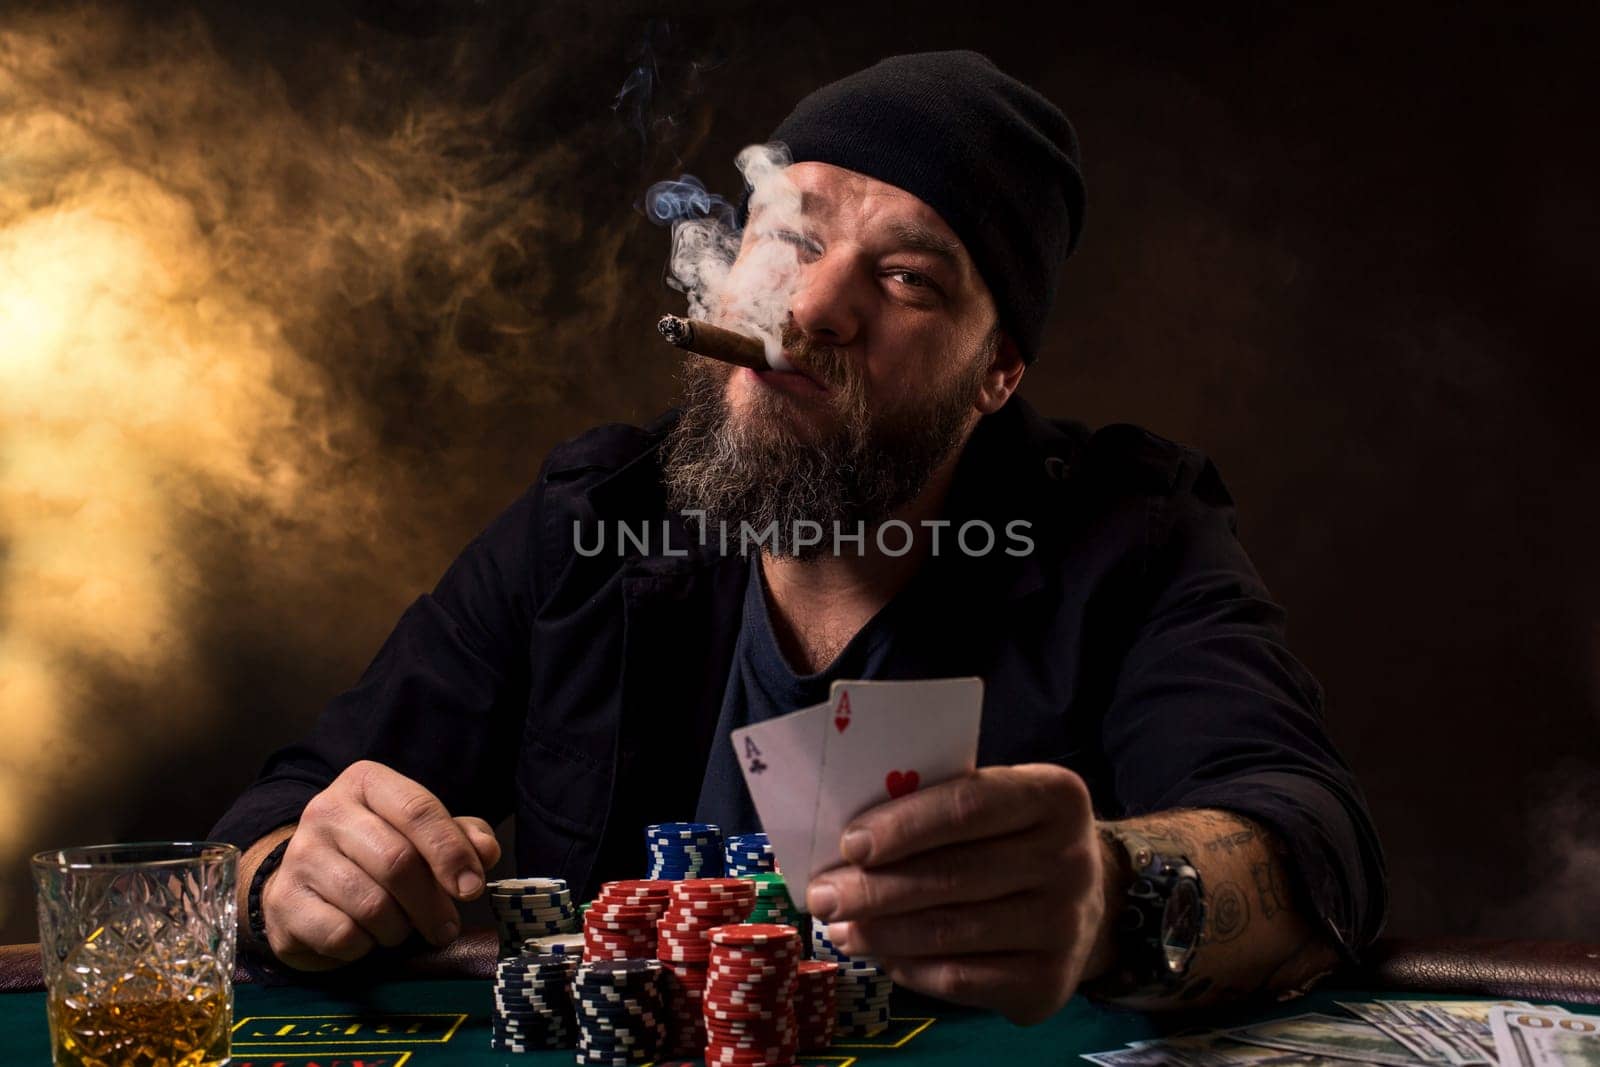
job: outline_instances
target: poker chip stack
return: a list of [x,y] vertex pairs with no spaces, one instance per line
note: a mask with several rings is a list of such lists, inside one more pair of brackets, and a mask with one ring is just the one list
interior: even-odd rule
[[798,966],[802,953],[800,935],[793,926],[773,924],[742,924],[717,927],[710,932],[711,948],[704,1005],[707,1042],[704,1058],[708,1067],[758,1067],[793,1064],[799,1048],[799,1030],[795,1008]]
[[703,1006],[711,948],[708,938],[710,931],[721,926],[740,923],[750,912],[755,900],[755,885],[747,879],[703,879],[682,881],[671,885],[671,902],[658,923],[657,956],[662,963],[668,999],[669,1055],[697,1058],[707,1042]]
[[524,1052],[572,1047],[577,1037],[575,1013],[570,984],[578,965],[578,957],[570,955],[533,955],[497,961],[494,983],[494,1010],[491,1021],[491,1049],[504,1052]]
[[796,995],[794,999],[800,1051],[818,1051],[830,1047],[835,1034],[838,1018],[837,997],[838,963],[820,960],[803,960],[798,963]]
[[782,875],[775,873],[761,873],[746,877],[756,886],[756,901],[746,921],[754,923],[787,924],[803,930],[803,923],[806,917],[793,902]]
[[656,951],[657,923],[668,904],[672,882],[643,880],[605,882],[599,896],[583,914],[584,958],[589,961],[637,959],[653,959]]
[[562,878],[536,878],[499,879],[488,884],[491,906],[496,917],[502,958],[513,957],[520,953],[525,940],[551,935],[576,933],[579,928],[568,885]]
[[827,937],[827,923],[812,923],[811,940],[814,959],[839,964],[839,972],[836,983],[837,1019],[835,1038],[877,1036],[888,1028],[893,981],[877,961],[867,957],[852,958],[839,951]]
[[673,880],[722,877],[723,872],[723,844],[720,830],[716,825],[705,823],[676,822],[650,825],[646,829],[649,863],[649,878]]
[[740,835],[731,835],[726,838],[724,849],[724,872],[727,877],[742,877],[776,870],[776,860],[767,833],[753,833]]
[[620,1067],[627,1064],[649,1062],[657,1058],[666,1035],[661,983],[662,967],[656,960],[629,959],[588,962],[577,969],[573,984],[577,1030],[577,1063]]

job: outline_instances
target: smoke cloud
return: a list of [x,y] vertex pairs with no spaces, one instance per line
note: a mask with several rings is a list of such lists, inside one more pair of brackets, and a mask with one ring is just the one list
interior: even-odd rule
[[[664,65],[645,42],[650,76],[628,75],[628,108],[574,108],[562,85],[625,78],[612,50],[627,28],[576,36],[561,65],[539,60],[528,40],[557,28],[563,9],[482,14],[458,33],[341,21],[273,44],[266,15],[175,10],[154,17],[119,4],[11,11],[0,20],[0,872],[0,928],[19,940],[28,893],[15,879],[54,825],[117,827],[113,817],[71,821],[87,807],[115,812],[156,757],[244,727],[243,717],[315,711],[271,706],[272,685],[299,702],[311,695],[281,681],[284,662],[300,663],[321,700],[376,648],[372,639],[531,474],[548,443],[572,430],[548,417],[578,394],[583,360],[618,313],[628,197],[663,129],[685,150],[704,135],[707,119],[660,82]],[[198,834],[216,811],[174,813],[172,823]],[[611,163],[610,184],[591,173],[596,159]]]
[[[730,268],[740,252],[744,233],[738,226],[736,206],[708,191],[698,179],[686,174],[678,180],[653,184],[645,196],[645,210],[654,222],[671,225],[671,248],[666,282],[687,295],[689,316],[707,319],[764,339],[769,364],[787,370],[781,337],[798,274],[799,262],[796,243],[782,239],[752,243],[738,285],[730,282]],[[749,216],[760,214],[763,231],[805,232],[801,193],[785,172],[791,161],[786,145],[776,143],[746,146],[735,161],[746,182]]]

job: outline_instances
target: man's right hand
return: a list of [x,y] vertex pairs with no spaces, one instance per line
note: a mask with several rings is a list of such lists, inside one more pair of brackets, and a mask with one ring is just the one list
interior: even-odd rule
[[365,760],[352,765],[307,804],[278,869],[269,876],[260,895],[269,946],[279,961],[300,970],[325,970],[356,960],[378,945],[397,946],[415,929],[436,946],[447,944],[461,931],[455,900],[471,900],[483,892],[485,871],[498,861],[501,850],[489,825],[480,818],[451,816],[439,799],[418,783],[381,764]]

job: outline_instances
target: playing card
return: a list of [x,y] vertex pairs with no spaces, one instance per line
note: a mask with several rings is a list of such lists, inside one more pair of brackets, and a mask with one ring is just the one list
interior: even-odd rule
[[982,705],[982,679],[974,677],[911,681],[858,681],[834,683],[823,732],[825,737],[807,879],[842,863],[838,839],[849,821],[867,809],[912,792],[944,782],[975,770]]
[[823,735],[832,703],[823,703],[732,731],[730,736],[748,789],[790,893],[798,901],[803,902],[819,783],[818,770],[822,759]]

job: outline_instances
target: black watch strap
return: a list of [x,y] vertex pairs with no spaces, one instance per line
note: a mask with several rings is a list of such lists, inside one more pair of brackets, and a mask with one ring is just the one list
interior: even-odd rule
[[292,838],[285,838],[264,856],[252,877],[247,896],[247,923],[249,938],[260,951],[270,952],[261,897],[265,884],[270,875],[279,867]]

